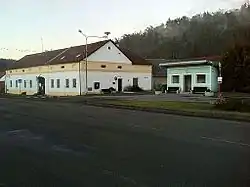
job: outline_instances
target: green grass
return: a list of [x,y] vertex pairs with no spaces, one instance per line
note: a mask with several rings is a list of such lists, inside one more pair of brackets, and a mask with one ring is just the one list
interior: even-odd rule
[[125,100],[123,101],[109,101],[110,104],[120,105],[127,106],[141,107],[158,108],[163,109],[180,110],[184,111],[197,110],[211,110],[213,107],[213,105],[206,103],[197,103],[187,102],[169,101],[131,101]]

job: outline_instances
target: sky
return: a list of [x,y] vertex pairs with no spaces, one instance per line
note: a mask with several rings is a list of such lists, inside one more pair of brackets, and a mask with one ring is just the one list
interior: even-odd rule
[[[44,0],[40,1],[34,0],[0,0],[0,30],[0,58],[7,58],[18,59],[28,54],[40,52],[44,49],[48,50],[55,49],[64,48],[77,45],[82,45],[86,42],[84,38],[78,31],[80,28],[86,35],[92,35],[103,36],[103,33],[107,31],[111,32],[110,39],[118,38],[125,34],[127,34],[142,30],[151,25],[156,26],[166,22],[170,18],[174,18],[182,16],[189,16],[206,11],[215,11],[221,9],[226,9],[239,8],[244,2],[244,0],[153,0],[63,0]],[[101,39],[90,39],[89,42],[93,42]]]

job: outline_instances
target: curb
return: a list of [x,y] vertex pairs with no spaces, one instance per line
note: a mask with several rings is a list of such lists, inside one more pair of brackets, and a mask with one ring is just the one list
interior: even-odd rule
[[[63,102],[77,104],[82,104],[86,105],[91,106],[121,109],[132,110],[142,111],[146,112],[157,113],[175,115],[183,116],[196,117],[200,117],[214,119],[218,119],[235,121],[250,122],[250,114],[248,115],[232,112],[224,112],[204,111],[200,111],[202,110],[196,111],[184,111],[167,109],[157,108],[150,108],[134,106],[116,105],[117,104],[102,103],[102,101],[98,100],[91,100],[93,101],[84,100],[78,101],[74,100],[70,100],[59,98],[48,98],[32,96],[31,97],[27,96],[29,97],[11,97],[11,99],[28,100],[34,101],[59,102]],[[7,97],[0,97],[3,98],[9,98]]]
[[91,106],[101,107],[114,108],[119,109],[134,110],[147,112],[158,113],[183,116],[195,117],[199,117],[217,119],[228,120],[235,121],[250,122],[250,114],[247,116],[230,113],[211,112],[197,111],[182,111],[166,109],[156,108],[137,107],[133,106],[116,105],[112,104],[97,103],[85,102],[84,104]]

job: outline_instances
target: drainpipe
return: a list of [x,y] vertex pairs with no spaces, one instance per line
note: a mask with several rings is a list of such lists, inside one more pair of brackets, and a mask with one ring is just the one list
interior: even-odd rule
[[79,65],[78,69],[79,77],[79,91],[80,93],[79,94],[81,97],[82,93],[82,87],[81,74],[81,61],[79,61],[78,65]]

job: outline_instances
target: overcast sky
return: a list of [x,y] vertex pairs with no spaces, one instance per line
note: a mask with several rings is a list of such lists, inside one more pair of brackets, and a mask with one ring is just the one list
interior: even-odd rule
[[[239,8],[242,3],[243,5],[244,0],[152,0],[63,0],[0,0],[0,22],[1,26],[0,35],[0,58],[12,58],[17,59],[33,51],[41,52],[41,38],[42,36],[45,49],[55,49],[84,44],[84,38],[77,32],[79,28],[85,33],[89,35],[103,35],[103,32],[108,31],[112,33],[110,38],[119,37],[126,33],[142,30],[151,25],[155,26],[166,22],[168,18],[175,18],[181,16],[191,16],[197,13],[208,11],[214,11],[221,9]],[[30,50],[28,51],[18,51],[15,49],[22,50]]]

